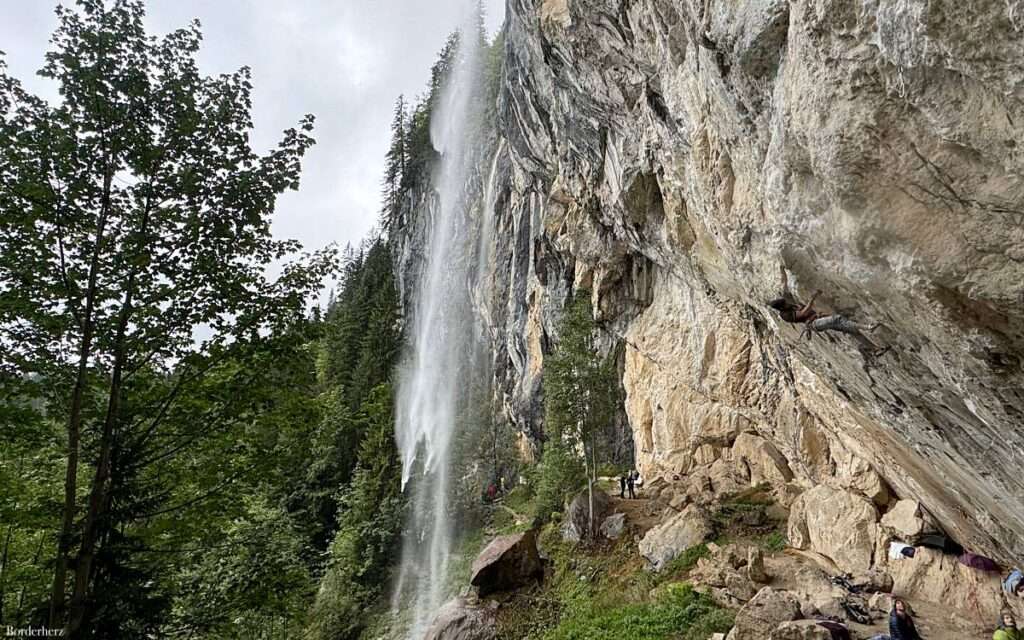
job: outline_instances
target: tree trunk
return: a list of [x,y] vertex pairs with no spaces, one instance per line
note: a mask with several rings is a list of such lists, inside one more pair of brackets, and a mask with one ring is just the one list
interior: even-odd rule
[[0,623],[4,622],[4,616],[3,611],[6,589],[6,580],[9,558],[9,550],[14,528],[13,524],[8,526],[2,553],[0,556]]
[[133,268],[127,279],[124,301],[119,314],[115,345],[115,356],[108,396],[108,404],[100,441],[100,454],[90,493],[89,504],[83,527],[81,545],[76,564],[74,587],[71,602],[71,613],[63,635],[69,638],[77,638],[85,618],[87,604],[90,594],[90,586],[100,523],[107,513],[108,496],[115,425],[119,418],[123,373],[126,357],[126,333],[132,309],[136,272]]
[[49,628],[59,628],[63,619],[68,562],[76,508],[77,478],[83,403],[89,359],[91,354],[94,329],[93,311],[97,294],[97,284],[100,256],[110,203],[110,191],[113,174],[109,170],[104,178],[104,198],[97,229],[96,239],[90,263],[85,307],[81,328],[82,332],[75,384],[71,396],[68,424],[68,456],[65,481],[65,496],[56,558],[49,613]]

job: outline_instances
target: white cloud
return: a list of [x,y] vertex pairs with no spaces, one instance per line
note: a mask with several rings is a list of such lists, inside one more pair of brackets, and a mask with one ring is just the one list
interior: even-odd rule
[[[283,129],[294,125],[305,112],[317,115],[316,145],[306,156],[300,191],[282,196],[273,228],[275,235],[298,239],[310,250],[335,242],[357,244],[378,221],[379,184],[388,143],[393,101],[401,93],[414,98],[425,88],[430,68],[448,33],[455,29],[468,0],[149,0],[147,26],[152,33],[162,34],[199,17],[205,38],[199,61],[205,73],[224,73],[245,65],[253,68],[255,147],[263,151],[277,142]],[[10,71],[34,91],[53,100],[56,90],[32,74],[41,66],[55,22],[52,4],[46,0],[0,0],[0,49],[6,52]],[[496,32],[504,15],[504,0],[486,0],[489,28]]]

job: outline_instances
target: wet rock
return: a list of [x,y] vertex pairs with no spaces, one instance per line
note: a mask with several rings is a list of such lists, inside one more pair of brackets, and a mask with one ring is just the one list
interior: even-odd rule
[[800,495],[791,507],[788,525],[788,538],[791,546],[800,549],[809,549],[827,556],[844,572],[852,573],[866,571],[871,567],[876,541],[878,513],[871,501],[857,494],[820,484]]
[[640,553],[651,565],[657,572],[688,548],[701,543],[712,533],[711,516],[704,510],[692,504],[681,512],[670,517],[665,521],[648,531],[639,544]]
[[470,584],[477,588],[480,596],[485,596],[492,593],[514,589],[527,584],[543,574],[543,565],[537,548],[536,531],[530,530],[522,533],[497,537],[488,544],[473,563]]
[[424,636],[424,640],[495,640],[497,633],[492,609],[473,605],[463,598],[459,598],[444,605],[439,611]]
[[797,598],[790,592],[769,587],[763,587],[749,602],[742,607],[736,615],[734,627],[727,636],[727,640],[764,640],[782,623],[798,619],[801,614]]
[[606,538],[612,540],[616,540],[624,533],[625,527],[625,514],[621,513],[617,513],[605,518],[600,527],[600,533]]

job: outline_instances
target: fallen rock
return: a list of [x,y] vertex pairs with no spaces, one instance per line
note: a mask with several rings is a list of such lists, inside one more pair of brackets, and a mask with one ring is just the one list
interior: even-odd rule
[[658,571],[688,548],[701,543],[713,532],[710,516],[704,509],[691,505],[682,511],[648,531],[639,544],[640,553],[652,566],[654,570]]
[[914,500],[905,499],[899,501],[881,518],[881,526],[893,534],[900,540],[909,544],[914,544],[921,534],[935,530],[935,528],[919,503]]
[[[585,489],[573,498],[563,519],[562,532],[562,539],[573,542],[578,542],[587,537],[590,530],[590,496],[588,491]],[[611,500],[607,493],[595,485],[593,489],[593,521],[596,529],[599,525],[612,511],[612,505]]]
[[470,584],[477,588],[481,597],[491,593],[516,589],[543,575],[543,566],[537,547],[535,530],[530,530],[523,533],[500,536],[491,541],[473,562]]
[[750,600],[756,595],[758,587],[739,571],[729,565],[707,559],[702,557],[688,576],[689,581],[703,588],[719,605],[730,608],[735,608],[741,606]]
[[734,627],[727,636],[727,640],[765,640],[782,623],[798,619],[801,614],[798,599],[790,592],[765,586],[749,602],[740,609],[736,616]]
[[982,623],[995,619],[1003,607],[999,575],[976,570],[960,564],[957,557],[924,547],[918,547],[913,558],[897,560],[887,559],[887,569],[894,581],[893,591],[895,595],[943,605],[948,608],[960,611],[961,615]]
[[444,605],[439,611],[424,636],[424,640],[494,640],[496,636],[496,628],[492,610],[472,605],[462,598],[458,598]]
[[616,513],[604,519],[600,527],[600,533],[606,538],[612,540],[618,539],[624,533],[625,527],[625,514],[621,513]]
[[755,547],[751,547],[748,552],[746,569],[748,578],[753,582],[760,583],[766,583],[771,580],[765,569],[763,554],[762,549]]
[[832,636],[830,631],[819,625],[816,620],[800,620],[794,621],[784,622],[771,632],[768,640],[831,640]]
[[775,485],[784,485],[795,477],[786,459],[773,444],[758,435],[747,433],[741,433],[736,439],[733,445],[732,450],[735,462],[743,464],[749,472],[749,481],[752,486],[765,482]]
[[878,512],[871,501],[857,494],[823,485],[818,485],[800,495],[791,507],[787,530],[790,545],[798,549],[812,550],[830,558],[843,571],[849,573],[863,572],[871,568],[877,530]]
[[894,583],[892,576],[885,571],[880,569],[871,569],[867,571],[853,576],[850,580],[850,584],[862,591],[871,593],[878,592],[891,592]]

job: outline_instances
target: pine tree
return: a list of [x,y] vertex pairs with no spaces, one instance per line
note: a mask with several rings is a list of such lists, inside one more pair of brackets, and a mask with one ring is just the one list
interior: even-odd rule
[[406,147],[407,137],[406,133],[408,116],[406,103],[403,95],[399,95],[395,104],[391,128],[391,143],[386,158],[385,172],[382,187],[382,225],[385,231],[389,233],[402,225],[399,219],[403,191],[402,187],[407,168],[408,154]]

